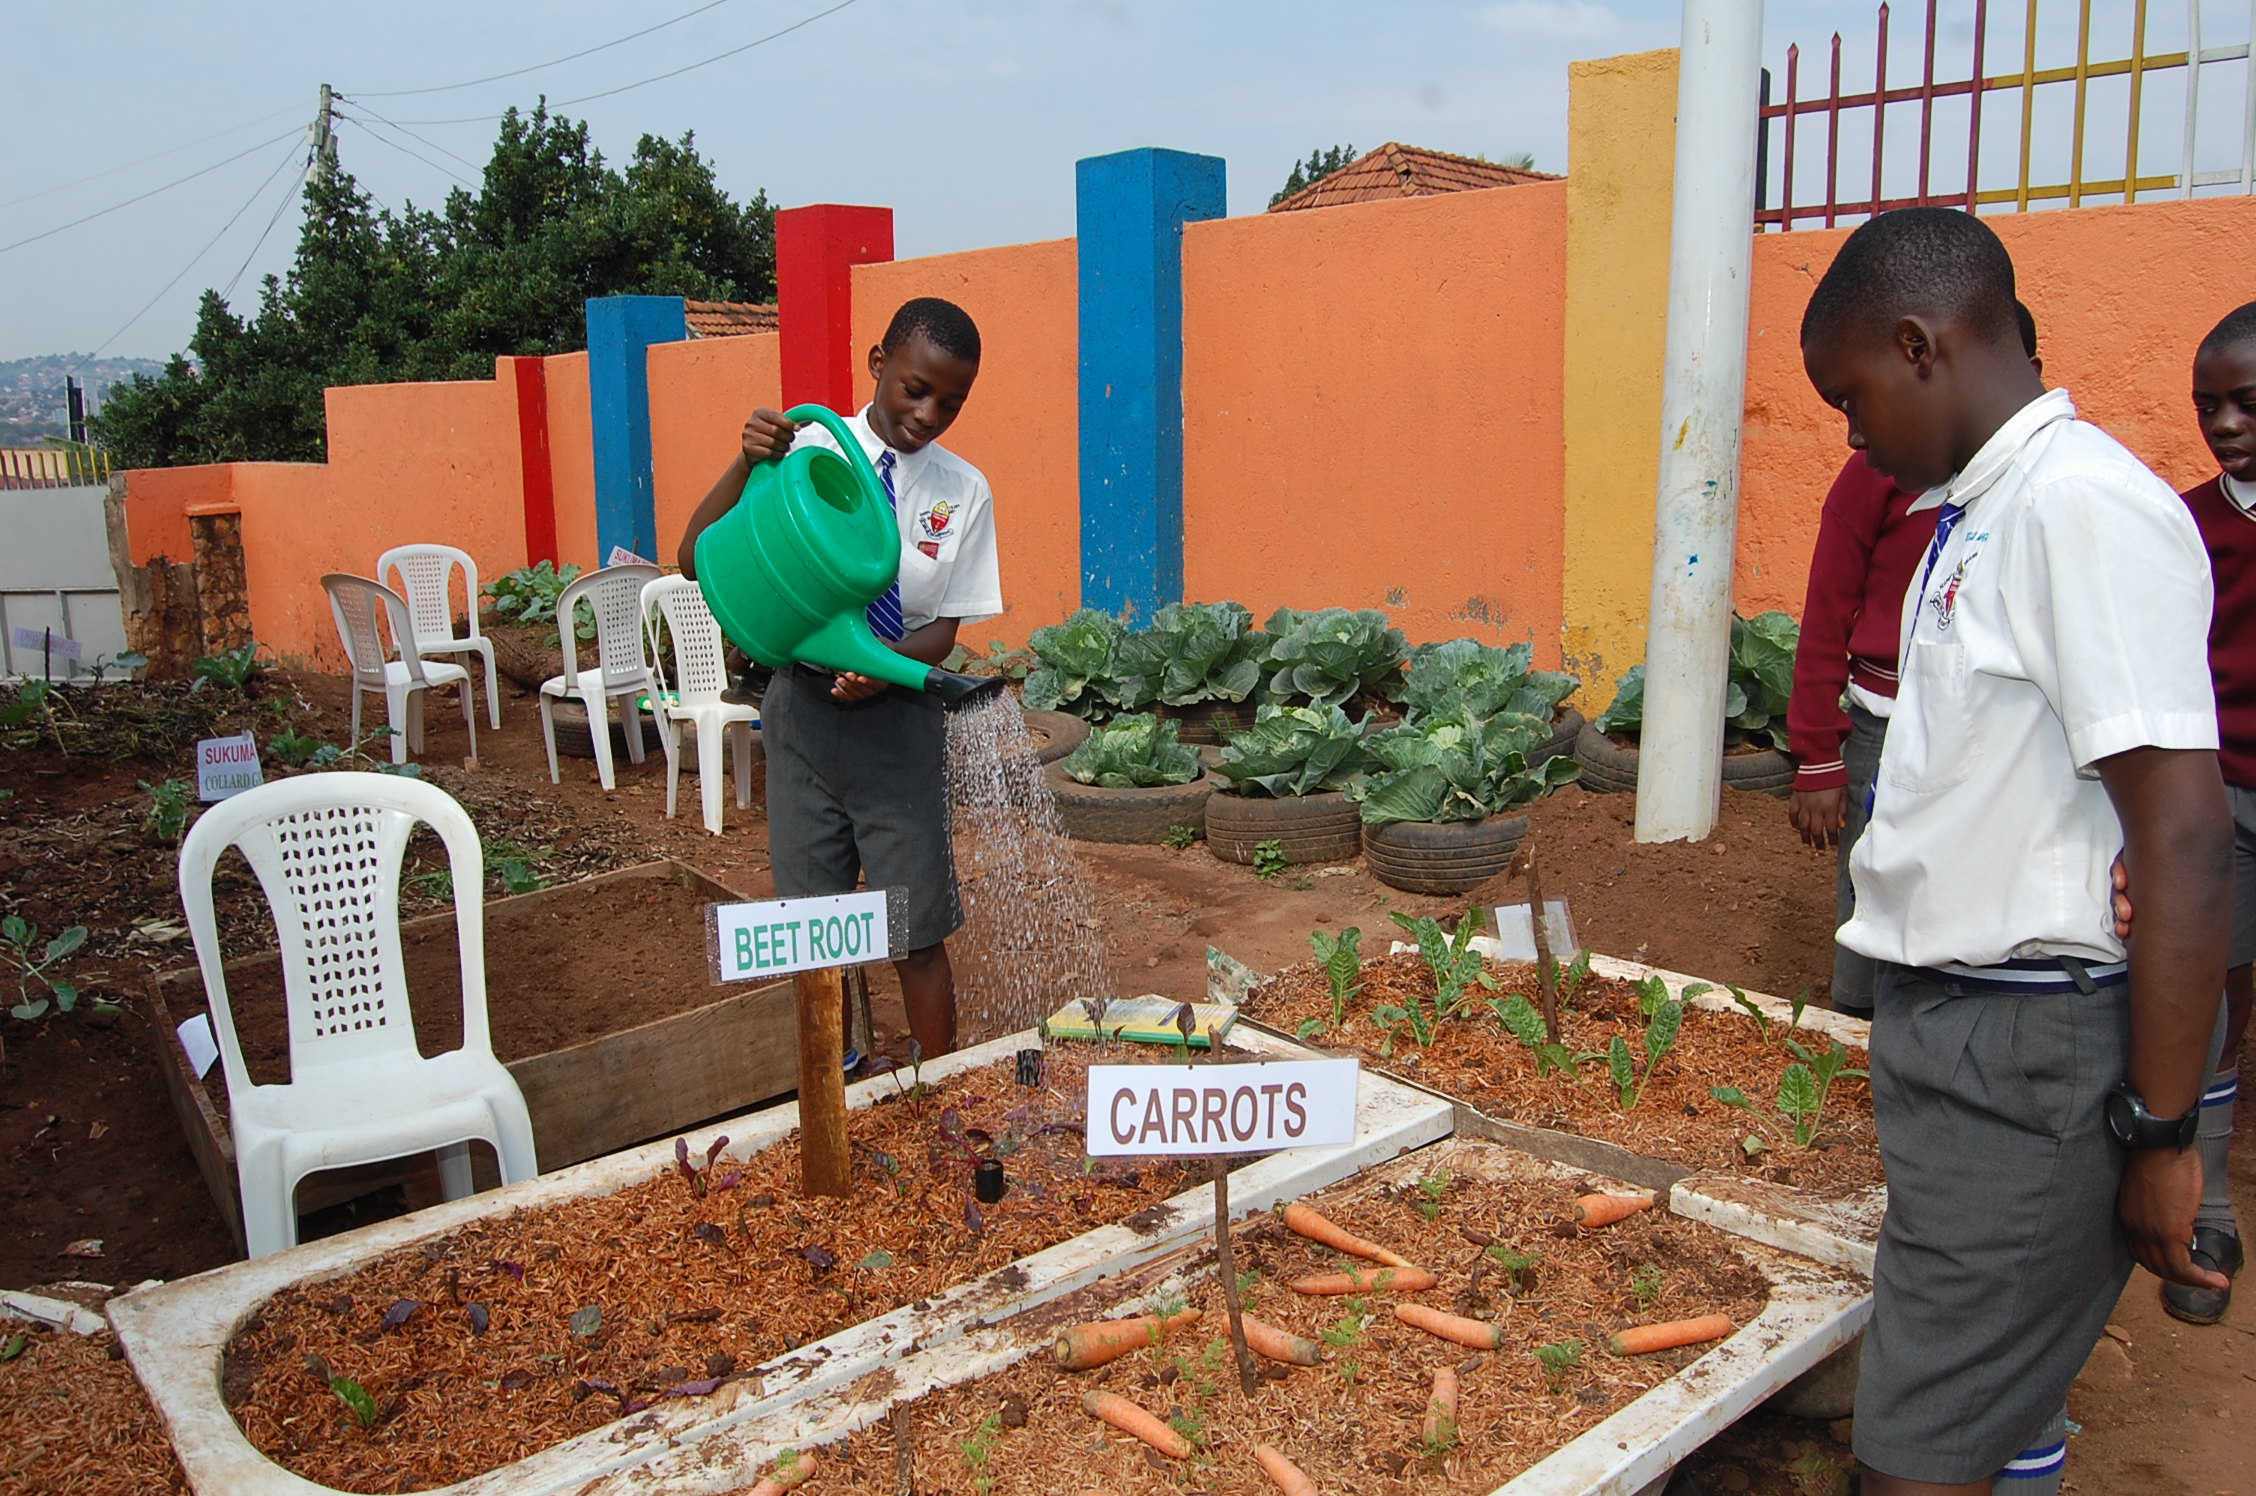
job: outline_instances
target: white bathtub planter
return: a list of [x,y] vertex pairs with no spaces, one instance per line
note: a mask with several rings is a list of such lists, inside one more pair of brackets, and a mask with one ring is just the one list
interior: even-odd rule
[[[1758,1315],[1693,1362],[1498,1487],[1488,1496],[1632,1496],[1661,1490],[1671,1471],[1717,1434],[1861,1333],[1870,1312],[1870,1287],[1853,1271],[1800,1258],[1752,1240],[1736,1244],[1740,1255],[1770,1282],[1768,1303]],[[747,1418],[721,1436],[590,1484],[574,1496],[623,1496],[664,1491],[669,1496],[714,1496],[749,1486],[784,1452],[824,1446],[885,1420],[896,1407],[1007,1369],[1049,1348],[1058,1330],[1072,1323],[1142,1312],[1152,1297],[1213,1274],[1212,1243],[1194,1243],[1003,1323],[975,1330],[954,1343],[946,1356],[916,1356],[852,1383]],[[1579,1170],[1480,1140],[1457,1139],[1364,1171],[1377,1184],[1401,1184],[1440,1168],[1490,1167],[1547,1174],[1563,1181],[1583,1177]],[[1060,1491],[1088,1485],[1060,1473]]]
[[[669,1401],[496,1469],[440,1489],[454,1496],[533,1496],[582,1490],[758,1416],[772,1416],[880,1368],[904,1377],[937,1360],[954,1364],[965,1335],[1161,1256],[1212,1228],[1211,1185],[1201,1185],[1139,1216],[1139,1225],[1103,1226],[983,1276],[772,1359],[705,1399]],[[164,1421],[192,1488],[204,1496],[305,1496],[330,1490],[270,1462],[243,1434],[220,1396],[221,1359],[227,1344],[257,1307],[281,1291],[347,1275],[391,1251],[515,1210],[613,1193],[670,1167],[673,1142],[664,1140],[470,1198],[111,1300],[107,1312],[138,1378]],[[1344,1146],[1270,1155],[1233,1174],[1230,1198],[1237,1215],[1258,1212],[1446,1135],[1452,1122],[1448,1103],[1367,1072],[1358,1090],[1354,1141]],[[783,1140],[797,1127],[797,1106],[785,1105],[719,1125],[734,1141],[727,1154],[742,1159]],[[940,1058],[922,1067],[932,1082],[1003,1061],[1038,1041],[1029,1031]],[[1309,1059],[1307,1049],[1243,1029],[1229,1040],[1231,1047],[1276,1058]],[[848,1088],[848,1106],[855,1111],[896,1090],[892,1078],[880,1076]]]

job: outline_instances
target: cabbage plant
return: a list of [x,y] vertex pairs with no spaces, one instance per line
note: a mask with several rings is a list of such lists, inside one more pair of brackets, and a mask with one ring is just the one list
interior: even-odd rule
[[1199,778],[1201,767],[1197,749],[1179,742],[1180,723],[1145,713],[1127,714],[1092,729],[1090,737],[1061,761],[1065,774],[1082,784],[1108,788],[1137,788],[1187,784]]
[[1280,607],[1265,625],[1271,640],[1266,662],[1268,698],[1281,704],[1301,700],[1318,707],[1343,705],[1359,693],[1391,701],[1400,699],[1403,663],[1409,652],[1406,636],[1379,611],[1331,608],[1308,612]]
[[1281,707],[1269,703],[1259,707],[1254,725],[1231,738],[1216,772],[1231,781],[1239,793],[1285,798],[1344,789],[1365,773],[1372,763],[1365,747],[1365,723],[1352,720],[1338,707]]
[[1141,677],[1123,681],[1118,657],[1128,632],[1119,618],[1099,610],[1082,608],[1061,623],[1034,630],[1028,642],[1037,662],[1026,678],[1023,699],[1027,709],[1064,711],[1093,721],[1149,702],[1149,694],[1141,694]]
[[[1784,612],[1770,611],[1751,619],[1733,616],[1731,661],[1725,701],[1726,746],[1752,742],[1783,750],[1788,746],[1787,718],[1799,632],[1797,623]],[[1592,723],[1601,731],[1636,734],[1641,730],[1646,668],[1641,662],[1618,679],[1615,699]]]
[[1420,646],[1411,656],[1402,695],[1406,718],[1413,722],[1429,716],[1453,716],[1471,722],[1507,712],[1552,720],[1560,704],[1581,685],[1574,675],[1531,669],[1533,646],[1524,642],[1500,649],[1467,637]]
[[1366,747],[1378,768],[1346,792],[1360,803],[1364,823],[1471,821],[1512,810],[1580,777],[1581,765],[1563,754],[1530,768],[1526,753],[1547,738],[1552,727],[1548,719],[1506,712],[1481,721],[1435,716],[1372,736]]
[[1116,672],[1123,684],[1123,693],[1177,708],[1212,701],[1242,702],[1258,688],[1262,678],[1261,661],[1270,643],[1268,634],[1253,628],[1251,612],[1237,602],[1169,604],[1155,613],[1150,628],[1127,636],[1119,648]]

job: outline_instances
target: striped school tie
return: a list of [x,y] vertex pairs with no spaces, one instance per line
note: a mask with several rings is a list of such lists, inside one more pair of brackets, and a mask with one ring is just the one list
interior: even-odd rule
[[[906,634],[899,582],[897,578],[883,595],[868,605],[865,615],[869,626],[878,638],[887,642],[896,642]],[[897,496],[894,480],[896,454],[889,449],[880,454],[877,469],[889,504],[889,513],[897,515]]]

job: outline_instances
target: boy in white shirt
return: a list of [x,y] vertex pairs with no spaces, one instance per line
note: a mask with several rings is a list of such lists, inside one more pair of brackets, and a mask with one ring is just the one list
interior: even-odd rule
[[[2202,1173],[2192,1142],[2230,925],[2231,845],[2206,653],[2211,591],[2201,539],[2174,492],[2043,384],[2019,344],[2011,260],[1991,229],[1958,210],[1910,209],[1879,215],[1850,236],[1811,299],[1800,334],[1807,375],[1878,471],[1939,506],[1936,535],[1905,599],[1899,692],[1867,831],[1852,859],[1857,909],[1838,939],[1878,961],[1870,1072],[1890,1198],[1880,1237],[1853,1438],[1869,1495],[2056,1491],[2065,1452],[2065,1397],[2137,1261],[2174,1282],[2224,1287],[2188,1258]],[[2119,849],[2141,895],[2139,928],[2128,951],[2113,925],[2109,866]]]
[[[762,702],[771,867],[779,897],[802,897],[851,891],[865,874],[869,888],[904,887],[910,899],[905,956],[896,962],[911,1032],[926,1059],[954,1048],[956,995],[944,939],[961,925],[944,784],[945,725],[940,699],[860,675],[797,665],[776,672]],[[981,341],[964,310],[936,297],[905,302],[868,358],[876,394],[848,424],[892,497],[901,540],[900,580],[868,612],[871,629],[903,655],[936,666],[950,654],[961,622],[1003,612],[991,493],[980,471],[936,443],[956,418],[978,374]],[[693,515],[677,554],[683,572],[693,577],[697,536],[738,501],[754,463],[780,458],[800,439],[836,449],[828,433],[763,407],[746,420],[740,451]]]

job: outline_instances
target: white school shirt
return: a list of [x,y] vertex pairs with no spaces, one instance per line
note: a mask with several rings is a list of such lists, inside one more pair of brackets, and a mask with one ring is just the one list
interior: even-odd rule
[[[895,514],[901,538],[900,584],[904,628],[912,632],[943,616],[974,621],[1003,613],[991,490],[979,469],[933,442],[915,453],[895,452]],[[887,447],[870,426],[867,406],[846,422],[874,467]],[[808,441],[835,452],[839,448],[826,427],[812,423],[799,432],[793,445]]]
[[2058,389],[2033,401],[2003,425],[1954,479],[1918,502],[1965,506],[1953,532],[1915,574],[1905,602],[1899,693],[1877,779],[1872,815],[1851,861],[1857,908],[1837,938],[1867,956],[1914,966],[1992,965],[2010,958],[2068,955],[2099,963],[2124,959],[2110,911],[2110,864],[2123,845],[2120,824],[2096,772],[2097,761],[2139,746],[2212,751],[2219,741],[2206,645],[2213,596],[2205,549],[2189,512],[2172,490],[2104,432],[2077,419],[2067,392]]

